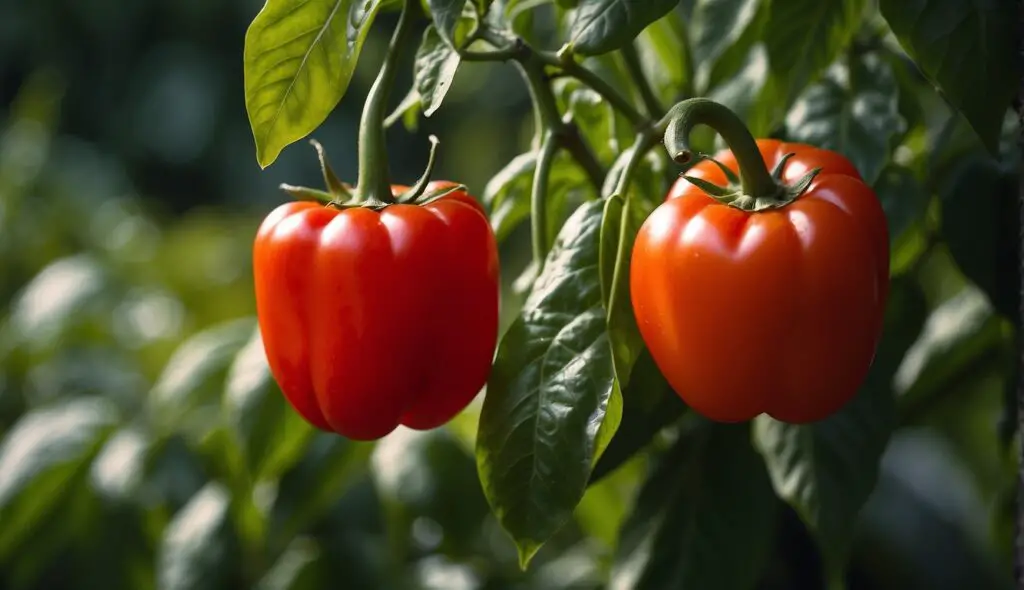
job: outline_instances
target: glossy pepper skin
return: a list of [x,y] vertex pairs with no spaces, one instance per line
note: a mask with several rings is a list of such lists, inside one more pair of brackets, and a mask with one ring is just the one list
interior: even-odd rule
[[[271,372],[293,408],[312,425],[358,441],[384,437],[400,424],[416,429],[430,429],[448,422],[475,397],[487,380],[497,339],[499,299],[497,246],[493,232],[481,206],[464,192],[458,191],[423,205],[394,204],[380,210],[359,207],[340,210],[313,202],[287,202],[270,213],[259,228],[254,245],[254,272],[257,316]],[[451,184],[434,183],[429,190]]]
[[[790,424],[817,421],[839,410],[853,397],[865,379],[879,341],[889,284],[889,247],[886,221],[881,204],[850,162],[837,153],[805,145],[759,139],[757,146],[770,171],[786,153],[796,154],[786,164],[782,177],[789,185],[814,168],[822,169],[802,196],[779,208],[750,213],[717,201],[682,177],[640,229],[631,259],[631,297],[639,329],[657,365],[680,397],[704,417],[721,422],[743,422],[763,413]],[[702,161],[687,173],[722,186],[727,183],[725,174],[711,161]],[[715,158],[735,173],[738,163],[727,150]]]

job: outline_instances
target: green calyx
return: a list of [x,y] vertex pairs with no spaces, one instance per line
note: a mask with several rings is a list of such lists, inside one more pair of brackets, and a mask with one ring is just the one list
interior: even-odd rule
[[310,143],[316,149],[322,173],[327,190],[284,184],[279,187],[294,198],[300,200],[313,200],[338,209],[362,207],[378,211],[395,204],[404,204],[423,205],[457,191],[467,191],[466,187],[460,184],[427,190],[436,161],[436,149],[440,142],[433,134],[429,138],[431,145],[427,164],[423,174],[414,185],[400,195],[393,196],[389,185],[388,200],[373,197],[361,198],[353,187],[339,179],[330,165],[324,147],[316,140],[311,138]]
[[736,158],[739,169],[739,175],[707,155],[696,156],[713,161],[724,173],[728,181],[727,186],[719,186],[705,180],[685,175],[684,178],[721,203],[749,212],[756,212],[783,207],[791,203],[807,190],[820,169],[811,170],[792,184],[787,184],[782,178],[786,163],[795,154],[788,154],[780,160],[773,171],[769,172],[755,140],[740,118],[724,105],[705,98],[692,98],[676,104],[664,118],[664,145],[670,157],[679,164],[690,162],[695,156],[688,142],[692,129],[701,124],[709,126],[721,136]]

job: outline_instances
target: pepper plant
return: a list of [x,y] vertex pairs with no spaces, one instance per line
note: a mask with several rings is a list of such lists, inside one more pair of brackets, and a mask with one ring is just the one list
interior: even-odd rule
[[[286,149],[317,157],[324,187],[284,184],[278,209],[259,211],[229,242],[253,264],[253,274],[211,291],[174,284],[199,326],[159,358],[145,397],[86,395],[36,403],[30,394],[40,368],[61,366],[59,348],[91,339],[115,343],[118,331],[100,321],[141,285],[170,283],[154,265],[71,257],[0,276],[5,315],[0,334],[0,524],[0,575],[0,588],[426,588],[803,589],[1008,588],[1016,462],[1016,357],[1019,266],[1015,176],[1019,160],[1012,3],[950,0],[266,0],[244,39],[244,99],[260,168],[270,167]],[[469,150],[512,145],[521,152],[476,186],[451,153],[460,140],[427,125],[478,108],[472,91],[452,92],[468,74],[489,81],[515,72],[532,109],[529,141],[481,130]],[[357,175],[341,179],[326,156],[339,141],[322,127],[329,115],[359,107]],[[70,273],[93,287],[51,309],[32,308],[35,295]],[[427,164],[419,174],[389,156],[389,140],[422,145]],[[341,102],[362,72],[374,80],[363,100]],[[203,311],[217,292],[241,312]],[[0,221],[31,219],[11,200]],[[160,247],[172,252],[191,242],[188,232]],[[12,108],[12,124],[38,116]],[[0,148],[0,190],[7,173]]]

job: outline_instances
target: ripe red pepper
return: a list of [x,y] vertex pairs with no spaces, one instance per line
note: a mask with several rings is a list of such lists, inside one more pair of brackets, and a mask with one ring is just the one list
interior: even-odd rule
[[[266,216],[254,243],[254,275],[258,321],[272,374],[295,410],[314,426],[357,440],[372,440],[387,435],[400,424],[420,430],[442,426],[464,408],[486,384],[497,339],[499,302],[497,242],[481,206],[465,192],[457,191],[423,205],[395,204],[379,209],[365,207],[335,208],[306,201],[285,203]],[[453,183],[432,183],[427,190],[438,190]],[[396,196],[406,188],[394,186]]]
[[880,338],[889,285],[889,246],[886,219],[878,198],[847,159],[837,153],[812,146],[764,139],[755,142],[734,114],[706,98],[680,102],[678,126],[665,133],[671,155],[690,156],[686,142],[690,129],[699,122],[714,126],[733,148],[695,165],[644,223],[636,238],[631,261],[631,298],[638,326],[651,355],[675,391],[695,410],[713,421],[743,422],[763,413],[792,424],[822,420],[850,401],[865,380]]

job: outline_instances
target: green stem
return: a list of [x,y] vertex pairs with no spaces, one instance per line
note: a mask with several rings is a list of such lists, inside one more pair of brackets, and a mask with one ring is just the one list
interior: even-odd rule
[[576,79],[593,90],[630,121],[635,127],[641,127],[647,123],[647,118],[620,93],[606,81],[595,73],[574,60],[571,56],[547,52],[535,52],[539,59],[546,65],[561,69],[568,75]]
[[547,209],[546,205],[551,167],[559,146],[556,134],[549,129],[544,133],[532,183],[531,202],[531,221],[533,256],[538,272],[543,268],[543,264],[547,254],[548,245],[547,226]]
[[706,98],[691,98],[676,104],[661,122],[665,125],[664,143],[670,157],[681,165],[691,160],[694,154],[689,145],[689,136],[695,126],[703,124],[712,128],[721,136],[737,159],[743,192],[754,199],[771,199],[779,194],[779,185],[768,170],[753,137],[740,118],[725,106]]
[[517,56],[515,63],[525,79],[535,110],[537,137],[542,138],[546,130],[553,131],[560,146],[565,147],[569,153],[579,164],[594,187],[600,187],[604,177],[604,170],[591,149],[581,135],[575,125],[561,120],[556,100],[548,83],[543,64],[534,52],[524,51]]
[[386,116],[387,102],[391,92],[397,70],[397,62],[400,51],[407,43],[413,31],[414,11],[419,10],[419,0],[404,0],[402,11],[380,71],[367,95],[360,122],[358,144],[358,181],[356,192],[359,197],[372,204],[379,203],[389,204],[395,202],[390,183],[384,121]]
[[662,116],[664,112],[664,108],[655,93],[648,79],[643,70],[639,55],[634,42],[626,45],[621,49],[621,53],[628,72],[630,76],[638,87],[640,95],[648,114],[652,117],[658,117]]

